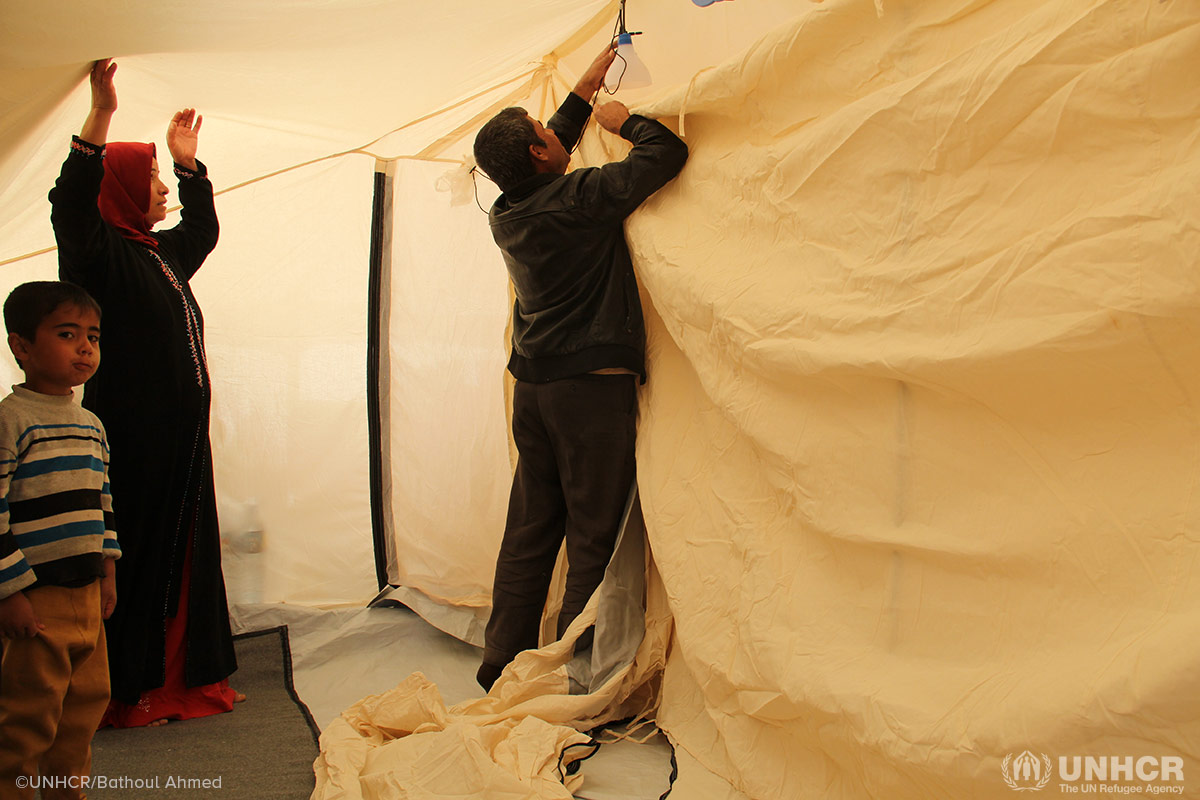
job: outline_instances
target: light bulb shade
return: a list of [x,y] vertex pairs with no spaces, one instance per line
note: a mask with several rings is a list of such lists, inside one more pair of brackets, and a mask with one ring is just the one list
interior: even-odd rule
[[610,93],[617,91],[618,87],[632,89],[651,85],[651,79],[649,71],[634,49],[631,35],[627,33],[621,33],[618,37],[616,56],[606,75],[604,83]]

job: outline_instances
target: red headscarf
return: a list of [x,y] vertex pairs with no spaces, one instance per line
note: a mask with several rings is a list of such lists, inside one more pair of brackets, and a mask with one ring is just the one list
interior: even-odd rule
[[150,235],[150,227],[145,218],[150,206],[150,186],[152,163],[156,153],[154,143],[124,142],[111,142],[106,145],[104,161],[105,171],[98,199],[98,204],[102,218],[117,229],[125,238],[157,248],[157,243]]

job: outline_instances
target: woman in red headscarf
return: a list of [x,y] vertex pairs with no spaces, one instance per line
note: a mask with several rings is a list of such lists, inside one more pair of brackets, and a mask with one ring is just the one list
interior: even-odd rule
[[117,101],[113,78],[117,66],[105,59],[92,65],[92,108],[50,194],[53,227],[59,247],[60,278],[85,287],[103,307],[104,366],[85,387],[83,404],[104,420],[112,450],[110,476],[116,522],[125,558],[117,573],[118,607],[106,625],[113,701],[103,723],[127,728],[230,711],[235,700],[245,699],[229,688],[227,678],[236,668],[222,573],[209,439],[210,386],[204,348],[203,319],[188,282],[217,243],[218,224],[205,167],[195,159],[202,118],[189,108],[174,114],[166,138],[182,204],[181,223],[160,233],[151,229],[166,218],[168,188],[160,177],[154,144],[105,141]]

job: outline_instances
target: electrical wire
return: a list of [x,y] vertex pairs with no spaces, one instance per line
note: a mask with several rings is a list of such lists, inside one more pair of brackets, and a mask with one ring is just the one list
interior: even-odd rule
[[474,197],[476,204],[485,214],[489,213],[482,205],[479,200],[478,191],[478,185],[475,177],[476,174],[481,175],[490,181],[496,183],[486,173],[478,168],[478,166],[473,166],[469,171],[471,176],[473,185]]
[[[617,17],[610,40],[610,46],[615,52],[615,57],[620,60],[622,64],[617,79],[617,85],[610,90],[607,85],[607,75],[601,81],[595,93],[588,99],[589,105],[593,105],[602,90],[611,97],[619,91],[624,75],[628,68],[628,61],[622,56],[617,48],[617,44],[620,34],[641,35],[640,31],[629,32],[626,27],[625,14],[625,0],[621,0]],[[591,117],[589,116],[582,129],[574,145],[568,153],[572,155],[581,143]]]
[[[625,22],[625,0],[621,0],[617,18],[611,38],[611,43],[617,43],[620,33],[627,33]],[[615,95],[619,88],[628,65],[627,60],[617,52],[615,56],[622,61],[622,65],[620,73],[617,78],[617,86],[610,91],[606,84],[607,74],[601,82],[600,87],[609,95]],[[609,45],[616,49],[616,44]]]

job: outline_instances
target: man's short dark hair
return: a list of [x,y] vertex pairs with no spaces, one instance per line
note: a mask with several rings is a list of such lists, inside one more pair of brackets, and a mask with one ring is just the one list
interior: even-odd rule
[[90,310],[101,316],[101,310],[98,304],[86,290],[74,284],[61,281],[35,281],[21,284],[11,291],[3,306],[4,320],[8,333],[15,333],[30,342],[34,341],[37,330],[43,320],[63,304],[70,304],[84,311]]
[[506,193],[523,180],[536,174],[529,151],[530,145],[539,146],[544,144],[539,137],[525,109],[518,107],[509,107],[499,112],[479,131],[473,147],[476,164]]

